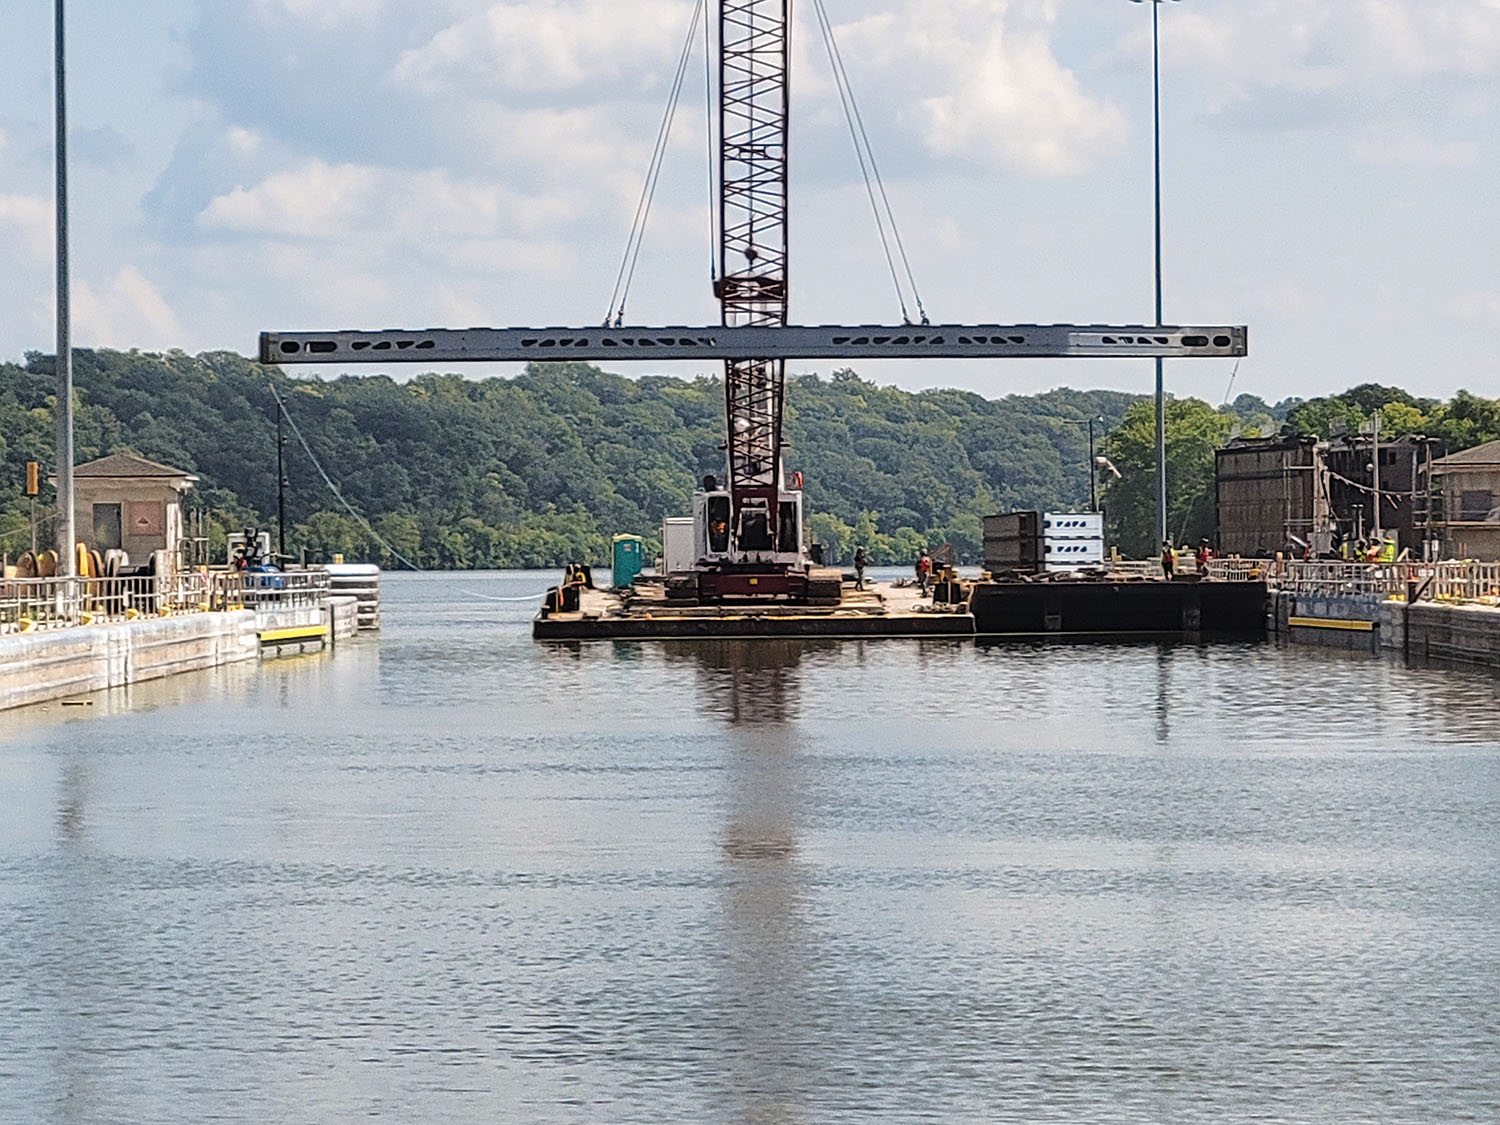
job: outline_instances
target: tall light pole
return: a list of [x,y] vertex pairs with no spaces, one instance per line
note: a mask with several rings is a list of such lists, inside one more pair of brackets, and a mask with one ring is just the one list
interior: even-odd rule
[[76,573],[74,494],[73,469],[74,465],[72,402],[73,389],[71,345],[68,217],[64,0],[55,0],[56,242],[56,373],[57,395],[55,412],[56,442],[57,519],[56,526],[57,573],[68,578]]
[[[1167,0],[1131,0],[1136,3],[1150,2],[1152,11],[1153,80],[1155,255],[1155,324],[1160,325],[1163,319],[1162,296],[1162,234],[1159,17],[1158,6]],[[1158,356],[1155,361],[1155,417],[1157,473],[1157,540],[1163,543],[1168,539],[1164,385],[1163,360]]]
[[1095,442],[1094,425],[1096,421],[1101,423],[1105,422],[1103,416],[1095,416],[1088,419],[1090,479],[1091,511],[1098,512],[1097,491],[1097,463],[1095,455]]

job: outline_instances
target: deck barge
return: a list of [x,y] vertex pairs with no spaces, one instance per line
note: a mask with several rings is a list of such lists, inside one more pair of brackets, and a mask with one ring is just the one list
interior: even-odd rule
[[540,640],[651,640],[780,637],[833,638],[887,638],[992,636],[1263,635],[1266,628],[1267,588],[1263,581],[1210,581],[1088,578],[1070,581],[983,581],[965,586],[966,598],[956,604],[934,604],[911,585],[872,583],[862,592],[846,584],[838,604],[823,606],[768,602],[703,606],[670,601],[659,586],[639,585],[624,591],[579,589],[576,609],[542,612],[533,620],[533,638]]
[[920,597],[916,587],[871,582],[863,592],[847,587],[837,605],[799,605],[775,602],[698,606],[669,601],[659,586],[641,584],[626,591],[581,589],[577,611],[539,614],[532,623],[535,640],[589,640],[796,637],[819,638],[892,638],[974,636],[974,619],[965,606],[936,606]]

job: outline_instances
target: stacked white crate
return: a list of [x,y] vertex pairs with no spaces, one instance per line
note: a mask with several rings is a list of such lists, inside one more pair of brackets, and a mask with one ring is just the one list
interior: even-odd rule
[[1052,572],[1069,571],[1087,567],[1102,566],[1104,562],[1104,543],[1103,514],[1098,512],[1078,513],[1044,513],[1042,524],[1043,558],[1046,571]]

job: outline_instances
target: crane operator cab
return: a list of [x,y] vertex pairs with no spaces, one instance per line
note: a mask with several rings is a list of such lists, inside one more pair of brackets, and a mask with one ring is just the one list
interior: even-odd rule
[[802,493],[800,489],[778,489],[774,513],[768,496],[743,495],[737,517],[729,491],[720,487],[715,477],[704,478],[704,487],[694,495],[694,526],[696,555],[701,564],[755,564],[781,567],[806,565],[802,526]]
[[716,477],[708,476],[694,496],[694,544],[699,592],[707,601],[726,596],[797,596],[805,583],[807,560],[803,531],[802,491],[798,488],[775,490],[775,499],[756,490],[742,491],[737,512],[730,491],[721,487]]

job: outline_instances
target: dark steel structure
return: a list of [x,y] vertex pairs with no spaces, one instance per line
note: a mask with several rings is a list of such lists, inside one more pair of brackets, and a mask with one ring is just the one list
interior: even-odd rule
[[[723,0],[720,9],[720,81],[719,122],[720,216],[719,277],[715,285],[724,327],[783,327],[787,324],[789,280],[788,194],[789,58],[789,0]],[[786,359],[762,356],[725,360],[725,384],[728,485],[732,506],[731,526],[738,529],[740,513],[748,501],[762,502],[768,512],[776,512],[780,489],[782,424]],[[778,521],[771,519],[767,549],[797,550],[797,544],[777,545]]]
[[1239,326],[1217,326],[933,324],[929,325],[749,326],[728,328],[717,326],[491,328],[261,333],[260,362],[267,364],[321,364],[479,362],[734,360],[770,357],[780,360],[926,358],[1121,358],[1161,356],[1184,358],[1233,358],[1247,355],[1247,330]]

